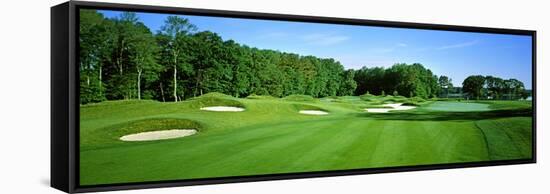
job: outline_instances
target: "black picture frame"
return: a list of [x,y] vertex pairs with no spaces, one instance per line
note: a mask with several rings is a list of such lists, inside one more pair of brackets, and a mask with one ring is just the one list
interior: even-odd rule
[[[526,30],[477,27],[401,22],[310,16],[263,13],[217,10],[139,5],[76,1],[70,1],[51,8],[51,186],[68,193],[151,188],[211,184],[289,179],[381,173],[426,170],[521,164],[536,163],[536,31]],[[142,12],[163,13],[241,18],[337,24],[435,30],[522,35],[532,36],[532,101],[533,105],[532,140],[532,159],[490,161],[444,164],[375,168],[352,170],[344,170],[317,172],[294,173],[267,175],[239,176],[232,177],[163,181],[85,186],[79,186],[79,87],[77,80],[79,80],[78,67],[78,37],[79,15],[77,11],[82,8],[110,10],[120,10]]]

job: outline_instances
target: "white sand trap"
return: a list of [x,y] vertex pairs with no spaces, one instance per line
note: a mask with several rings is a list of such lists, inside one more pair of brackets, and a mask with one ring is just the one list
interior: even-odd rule
[[366,112],[381,113],[386,113],[390,111],[391,110],[395,110],[392,108],[369,108],[364,110],[368,111]]
[[389,106],[393,108],[395,110],[408,110],[416,108],[415,106],[411,106],[401,105],[404,103],[397,103],[393,104],[385,104],[385,106]]
[[143,141],[160,140],[178,138],[193,135],[198,131],[194,129],[172,129],[170,130],[152,131],[133,134],[127,135],[121,137],[120,140],[125,141]]
[[368,112],[379,113],[387,113],[390,111],[395,110],[399,111],[400,110],[408,110],[416,108],[415,106],[403,106],[402,103],[395,103],[391,104],[385,104],[382,106],[386,106],[391,108],[370,108],[364,109]]
[[403,104],[401,103],[391,103],[389,104],[383,104],[383,106],[390,107],[395,109],[395,108],[400,106]]
[[240,112],[246,110],[243,108],[238,107],[222,106],[213,106],[211,107],[204,107],[199,109],[202,110],[209,111],[226,112]]
[[315,115],[325,115],[329,114],[328,112],[317,110],[300,110],[299,112],[300,114]]

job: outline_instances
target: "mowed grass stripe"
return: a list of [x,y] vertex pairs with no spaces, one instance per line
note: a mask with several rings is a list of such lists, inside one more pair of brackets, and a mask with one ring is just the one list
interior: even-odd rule
[[384,129],[377,125],[374,125],[376,121],[366,120],[363,119],[359,122],[354,122],[354,125],[349,126],[350,128],[359,125],[359,127],[350,130],[356,133],[351,134],[356,136],[355,140],[348,145],[347,150],[342,152],[340,156],[344,161],[340,163],[334,163],[331,167],[332,169],[336,169],[340,168],[345,169],[353,169],[364,168],[371,165],[371,160],[373,156],[373,153],[380,144],[380,137],[384,130]]
[[442,163],[473,161],[487,159],[487,152],[484,148],[484,141],[475,127],[472,122],[460,122],[442,123],[427,121],[388,121],[375,123],[384,129],[380,136],[379,142],[372,154],[372,164],[367,166],[379,167],[407,165],[428,164],[437,162]]
[[[345,156],[348,154],[353,154],[356,158],[365,157],[361,153],[353,152],[350,148],[358,143],[358,142],[369,141],[368,139],[361,139],[370,133],[370,122],[360,121],[356,119],[346,119],[326,126],[323,132],[323,136],[309,139],[308,143],[316,143],[313,147],[306,152],[303,152],[300,157],[292,161],[287,170],[292,171],[312,171],[333,170],[337,170],[348,163],[350,163],[349,158]],[[329,134],[327,138],[325,134]]]
[[249,172],[259,172],[268,174],[273,173],[278,173],[293,172],[297,169],[300,171],[310,171],[316,166],[309,163],[308,164],[312,166],[303,166],[303,164],[296,164],[300,166],[294,166],[294,161],[307,156],[315,148],[327,143],[326,141],[335,137],[335,134],[343,132],[338,130],[338,126],[345,126],[346,122],[341,120],[333,121],[324,121],[296,123],[292,126],[272,126],[260,129],[268,133],[272,130],[287,130],[294,131],[290,135],[265,142],[260,142],[251,149],[247,149],[243,151],[239,151],[240,148],[235,148],[237,153],[225,159],[209,165],[203,170],[222,165],[227,167],[226,172],[227,176],[235,174],[240,175],[248,175]]
[[532,156],[531,149],[532,145],[531,140],[532,131],[531,133],[531,118],[525,117],[514,117],[516,118],[496,119],[490,119],[478,121],[475,124],[485,133],[489,150],[489,155],[492,160],[514,159],[523,158],[528,158]]

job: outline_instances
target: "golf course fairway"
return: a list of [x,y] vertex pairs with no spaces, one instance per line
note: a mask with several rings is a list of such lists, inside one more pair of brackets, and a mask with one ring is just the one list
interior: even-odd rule
[[[206,97],[177,102],[162,102],[142,100],[124,101],[111,101],[80,106],[80,185],[90,185],[235,176],[352,169],[365,168],[420,165],[531,158],[532,128],[532,110],[530,101],[428,101],[417,103],[415,109],[380,113],[365,112],[365,107],[376,106],[355,96],[339,97],[332,99],[297,99],[264,97],[240,98],[213,95]],[[120,141],[121,136],[142,132],[172,129],[196,129],[197,133],[187,137],[150,141]],[[244,108],[239,112],[204,111],[200,109],[207,106],[224,106]],[[300,110],[314,110],[328,112],[324,115],[299,114]]]

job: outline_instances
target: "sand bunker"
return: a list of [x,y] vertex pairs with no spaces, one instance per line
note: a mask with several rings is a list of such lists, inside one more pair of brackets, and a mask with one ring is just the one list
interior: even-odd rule
[[170,130],[152,131],[133,134],[127,135],[121,137],[120,140],[125,141],[143,141],[160,140],[178,138],[193,135],[198,131],[194,129],[172,129]]
[[315,115],[327,115],[328,113],[328,112],[317,110],[300,110],[299,112],[300,114]]
[[366,112],[381,113],[386,113],[390,111],[391,110],[395,110],[392,108],[369,108],[364,110],[368,111]]
[[243,108],[238,107],[222,106],[213,106],[211,107],[204,107],[199,109],[202,110],[209,111],[226,112],[240,112],[246,110]]
[[388,107],[386,108],[370,108],[364,109],[368,112],[379,113],[387,113],[390,111],[395,110],[399,111],[400,110],[408,110],[416,108],[415,106],[403,106],[402,103],[395,103],[393,104],[386,104],[382,105]]

